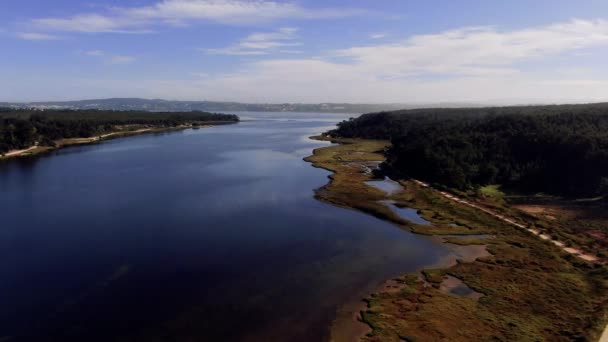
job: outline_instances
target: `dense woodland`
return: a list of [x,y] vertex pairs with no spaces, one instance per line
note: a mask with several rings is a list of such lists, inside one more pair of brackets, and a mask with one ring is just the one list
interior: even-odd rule
[[130,126],[173,127],[186,124],[198,124],[212,122],[231,122],[238,121],[238,117],[234,115],[199,112],[183,112],[179,113],[169,112],[121,111],[77,110],[48,110],[44,111],[34,110],[0,108],[0,154],[15,149],[27,148],[37,143],[41,145],[53,146],[55,140],[67,138],[86,138],[114,131],[119,127],[124,129]]
[[334,136],[391,139],[393,146],[387,153],[386,171],[402,176],[408,176],[462,190],[488,184],[501,184],[520,191],[545,193],[570,196],[595,196],[608,194],[608,103],[585,105],[541,106],[453,109],[425,109],[367,114],[341,123],[330,134]]

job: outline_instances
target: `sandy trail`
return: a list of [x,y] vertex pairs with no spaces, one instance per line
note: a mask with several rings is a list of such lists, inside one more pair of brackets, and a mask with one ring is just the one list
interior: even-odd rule
[[[567,253],[575,256],[585,261],[592,262],[598,261],[598,258],[592,255],[585,253],[579,249],[570,247],[566,247],[566,244],[549,236],[529,227],[519,223],[512,219],[499,214],[491,210],[476,204],[457,197],[446,192],[434,189],[428,184],[418,180],[412,180],[417,184],[423,187],[431,189],[442,195],[442,196],[451,200],[470,207],[478,209],[505,222],[527,231],[541,238],[541,239],[549,241]],[[607,340],[608,336],[606,336]]]
[[[145,133],[143,132],[151,131],[151,128],[144,128],[146,129],[141,129],[133,131],[124,131],[114,132],[92,137],[88,138],[75,138],[69,139],[73,143],[87,143],[101,140],[108,137],[119,134],[127,133],[132,134]],[[6,153],[3,157],[12,157],[19,156],[30,151],[35,149],[40,146],[36,145],[30,147],[26,149],[18,150],[13,150]]]
[[[444,197],[470,207],[476,208],[505,222],[527,231],[541,238],[542,239],[550,242],[567,253],[575,256],[585,261],[592,262],[598,261],[598,258],[592,255],[587,254],[576,248],[568,247],[561,241],[553,239],[549,236],[537,230],[516,222],[512,219],[506,217],[491,210],[457,197],[453,195],[433,188],[428,184],[418,180],[412,180],[417,184],[425,188],[428,188],[440,194]],[[608,327],[607,325],[599,341],[600,342],[608,342]]]
[[137,133],[141,133],[146,132],[151,130],[151,128],[146,128],[144,129],[140,129],[132,131],[123,131],[108,133],[100,136],[96,138],[98,139],[102,139],[113,135],[125,133],[133,134]]
[[114,135],[123,134],[134,134],[143,133],[151,130],[151,128],[145,128],[147,129],[142,129],[131,131],[121,131],[109,133],[97,136],[95,136],[87,138],[80,138],[62,139],[65,140],[69,140],[68,144],[74,144],[72,143],[80,144],[93,142],[102,140],[103,139]]
[[26,149],[10,151],[3,156],[8,157],[17,156],[32,150],[38,147],[38,145],[34,145]]
[[[148,132],[153,130],[153,128],[145,128],[131,131],[121,131],[113,132],[97,136],[90,137],[86,138],[70,138],[60,139],[55,141],[58,147],[60,147],[77,144],[83,144],[90,143],[103,140],[105,138],[110,137],[115,135],[126,134],[136,134]],[[3,155],[0,154],[0,158],[15,157],[22,155],[39,147],[41,147],[37,144],[26,149],[18,150],[14,150],[10,151]],[[202,126],[205,127],[212,127],[210,126]]]

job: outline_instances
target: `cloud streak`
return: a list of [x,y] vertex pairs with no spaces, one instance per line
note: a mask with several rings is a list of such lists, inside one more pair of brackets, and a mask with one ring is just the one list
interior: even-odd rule
[[369,37],[371,39],[381,39],[386,37],[388,35],[384,33],[373,33],[375,34],[370,34]]
[[132,56],[120,55],[114,55],[109,59],[109,63],[112,64],[126,64],[134,62],[136,59],[136,58]]
[[92,57],[99,58],[109,64],[127,64],[136,61],[136,57],[126,55],[108,54],[101,50],[91,50],[86,52],[85,50],[84,55]]
[[24,40],[37,41],[45,41],[58,40],[62,40],[63,38],[59,36],[42,33],[30,32],[20,32],[16,34],[17,37]]
[[[399,42],[354,47],[326,52],[323,57],[309,58],[269,59],[250,63],[235,72],[214,76],[209,82],[213,88],[201,85],[198,92],[220,96],[223,91],[238,95],[240,100],[259,101],[285,101],[320,102],[324,101],[367,102],[440,101],[474,101],[509,98],[528,99],[569,99],[576,98],[592,100],[608,97],[608,84],[605,80],[607,70],[594,73],[563,72],[558,66],[547,64],[548,58],[563,57],[575,61],[577,53],[608,46],[608,22],[604,20],[572,20],[551,25],[514,30],[502,30],[492,27],[467,27],[431,34],[412,36]],[[545,72],[530,70],[526,65],[543,62]]]
[[[464,27],[428,34],[415,35],[396,40],[392,31],[390,37],[373,41],[364,33],[367,43],[340,49],[326,50],[313,56],[288,48],[298,43],[298,31],[292,27],[250,34],[234,44],[206,52],[214,54],[263,55],[292,51],[300,54],[255,60],[235,67],[224,73],[214,70],[205,70],[202,64],[193,69],[200,77],[188,73],[188,79],[134,79],[127,76],[121,80],[90,79],[73,82],[83,89],[91,89],[93,96],[140,96],[197,100],[201,98],[258,102],[397,102],[496,101],[501,103],[598,101],[608,99],[608,68],[599,63],[592,66],[580,64],[581,55],[595,59],[608,47],[608,20],[571,20],[548,25],[506,30],[495,27]],[[133,63],[133,57],[114,55],[93,50],[86,54],[101,59],[110,65],[113,56],[118,63]],[[124,25],[107,29],[140,29],[135,26],[128,28]],[[7,94],[19,94],[12,88],[6,88]],[[28,89],[33,82],[23,83],[22,89]]]
[[263,0],[250,1],[242,0],[164,0],[151,6],[137,7],[116,7],[103,14],[96,13],[80,14],[74,16],[62,18],[40,18],[31,20],[31,24],[38,29],[57,31],[87,33],[148,33],[153,32],[152,27],[161,25],[180,26],[197,21],[210,21],[233,25],[240,25],[274,21],[286,19],[305,19],[309,20],[338,18],[364,14],[364,10],[343,8],[339,9],[331,8],[318,8],[312,9],[303,7],[295,3]]
[[381,77],[404,77],[424,74],[479,75],[492,75],[519,72],[512,66],[517,63],[597,46],[608,45],[608,20],[573,20],[568,22],[514,31],[500,31],[492,27],[484,27],[462,28],[434,34],[414,36],[402,42],[349,48],[332,52],[334,56],[350,59],[353,66]]
[[[246,37],[236,44],[225,48],[211,49],[205,49],[203,50],[209,54],[238,55],[264,55],[281,48],[299,46],[302,44],[294,41],[297,32],[297,28],[281,28],[274,32],[254,33]],[[277,50],[281,53],[285,53],[282,51],[292,51],[290,50]]]

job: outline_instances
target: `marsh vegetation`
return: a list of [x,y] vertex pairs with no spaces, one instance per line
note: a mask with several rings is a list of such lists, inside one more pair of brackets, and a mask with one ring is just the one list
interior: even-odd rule
[[[315,150],[314,155],[308,158],[315,166],[334,171],[331,182],[316,192],[318,198],[338,205],[359,209],[392,222],[403,228],[422,234],[446,236],[447,243],[485,245],[490,254],[470,262],[460,261],[450,268],[425,270],[421,274],[408,274],[393,280],[390,290],[381,290],[366,299],[368,306],[362,313],[362,320],[373,329],[363,340],[370,341],[432,341],[511,340],[592,341],[599,337],[607,317],[606,306],[608,299],[608,270],[605,265],[584,262],[560,250],[554,245],[482,211],[459,204],[411,181],[401,180],[402,192],[388,194],[364,183],[373,179],[352,163],[383,159],[382,151],[389,145],[387,141],[331,138],[337,145]],[[403,219],[378,202],[389,199],[404,207],[414,208],[432,225],[423,225]],[[460,280],[462,285],[480,295],[475,298],[442,291],[442,283],[451,277]]]

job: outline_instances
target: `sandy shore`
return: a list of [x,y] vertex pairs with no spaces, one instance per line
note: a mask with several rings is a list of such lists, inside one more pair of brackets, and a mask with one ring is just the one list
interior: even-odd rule
[[141,129],[133,131],[119,132],[114,132],[98,136],[97,139],[98,140],[104,139],[104,138],[119,134],[125,133],[132,134],[137,134],[147,132],[152,130],[152,128],[144,128],[146,129]]
[[[146,128],[130,131],[119,131],[108,133],[102,135],[84,138],[72,138],[60,139],[55,141],[56,147],[44,146],[37,145],[29,147],[30,148],[19,150],[12,150],[3,155],[0,155],[0,159],[14,158],[27,155],[31,152],[35,154],[57,149],[68,146],[92,143],[97,142],[110,137],[117,136],[117,137],[141,134],[149,132],[161,132],[189,128],[192,126],[175,126],[177,127]],[[200,128],[212,127],[212,125],[204,125]]]
[[64,146],[72,144],[82,144],[89,143],[102,140],[108,137],[119,135],[133,135],[148,132],[152,130],[152,128],[147,128],[131,131],[119,131],[91,137],[85,138],[76,138],[62,139],[54,142],[60,146]]
[[608,326],[607,326],[604,331],[601,337],[600,338],[599,342],[608,342]]
[[5,157],[12,157],[21,155],[30,151],[38,147],[37,144],[26,149],[18,150],[14,150],[10,151],[3,156]]

